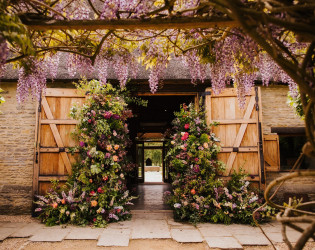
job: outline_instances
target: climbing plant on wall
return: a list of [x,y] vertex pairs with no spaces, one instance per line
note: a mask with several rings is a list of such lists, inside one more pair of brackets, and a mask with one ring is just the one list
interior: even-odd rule
[[77,224],[88,224],[92,223],[96,226],[103,227],[110,222],[128,219],[130,216],[128,205],[132,199],[126,187],[126,171],[131,169],[126,160],[127,148],[129,144],[128,133],[128,128],[125,120],[132,117],[132,111],[127,109],[127,105],[124,98],[119,91],[114,88],[110,84],[102,85],[98,81],[94,80],[89,82],[83,80],[78,84],[78,88],[88,92],[87,102],[81,108],[73,107],[71,111],[71,116],[80,121],[75,132],[79,142],[78,149],[80,153],[80,160],[77,164],[73,166],[73,172],[67,183],[67,188],[60,188],[56,184],[46,196],[38,196],[39,201],[35,202],[40,206],[35,211],[42,212],[40,216],[43,221],[48,225],[68,223]]
[[[218,140],[206,124],[204,112],[196,111],[194,105],[190,104],[189,106],[183,105],[180,111],[175,113],[176,118],[173,121],[173,133],[170,140],[171,146],[167,154],[167,158],[170,164],[173,192],[165,192],[165,200],[173,208],[175,219],[194,223],[201,222],[218,222],[227,224],[234,223],[254,224],[252,215],[254,210],[263,204],[263,199],[256,193],[249,190],[249,183],[244,180],[246,174],[242,173],[234,173],[231,180],[225,183],[219,178],[219,174],[224,170],[224,164],[217,160],[217,155],[220,151],[220,147],[217,144]],[[263,221],[269,218],[274,211],[269,207],[260,209],[254,216],[259,221]]]

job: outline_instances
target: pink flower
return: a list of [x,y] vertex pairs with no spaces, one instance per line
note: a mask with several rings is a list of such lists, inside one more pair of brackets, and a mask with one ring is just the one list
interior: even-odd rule
[[190,125],[189,124],[185,124],[184,127],[186,130],[189,129]]
[[97,190],[98,193],[104,193],[104,189],[103,191],[102,187],[99,187]]
[[186,131],[183,136],[182,135],[181,140],[185,141],[186,140],[188,139],[189,135],[188,131],[187,133]]
[[81,146],[79,147],[84,147],[85,145],[84,141],[80,141],[79,145]]
[[103,116],[104,116],[105,119],[107,119],[111,118],[112,114],[111,112],[107,111],[106,111]]
[[93,121],[90,119],[89,118],[88,123],[91,123]]

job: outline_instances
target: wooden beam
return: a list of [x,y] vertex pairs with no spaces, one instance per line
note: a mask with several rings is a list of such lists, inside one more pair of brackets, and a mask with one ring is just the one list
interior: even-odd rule
[[69,176],[39,176],[39,181],[49,181],[54,180],[65,181],[67,180]]
[[78,120],[64,119],[57,120],[53,119],[55,120],[46,119],[42,119],[41,122],[41,124],[56,124],[61,125],[59,124],[64,125],[75,125],[79,123],[79,121]]
[[25,16],[21,16],[22,23],[30,29],[35,30],[96,30],[115,30],[119,29],[130,30],[152,30],[175,29],[188,29],[203,28],[226,27],[234,27],[239,26],[237,22],[232,20],[228,18],[220,17],[202,18],[190,17],[186,17],[173,19],[169,18],[161,19],[145,19],[141,20],[137,19],[104,20],[32,20]]
[[211,120],[211,122],[217,122],[221,125],[234,124],[244,124],[255,123],[258,121],[255,119],[231,119],[227,120],[226,118],[226,120],[222,119],[223,120]]
[[[39,152],[44,153],[59,153],[60,151],[61,150],[57,147],[58,148],[45,148],[41,147],[39,150]],[[69,149],[67,148],[65,148],[65,152],[67,153],[71,153]],[[76,153],[79,153],[79,150],[75,150],[72,152]]]
[[[240,153],[247,152],[258,152],[258,148],[257,146],[254,146],[250,147],[238,147],[237,150],[239,151],[236,151]],[[228,152],[234,152],[233,149],[233,147],[221,147],[221,151],[219,151],[224,153]]]

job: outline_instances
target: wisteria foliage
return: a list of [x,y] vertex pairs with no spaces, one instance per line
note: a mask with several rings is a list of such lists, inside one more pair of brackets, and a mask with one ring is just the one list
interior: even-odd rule
[[[56,78],[60,54],[55,51],[68,52],[67,61],[68,74],[71,78],[84,77],[98,77],[103,84],[107,84],[108,72],[113,71],[119,81],[121,88],[124,88],[129,78],[135,78],[140,65],[145,66],[149,72],[149,83],[151,92],[155,93],[158,89],[169,62],[175,58],[182,57],[182,64],[178,67],[186,67],[191,76],[191,83],[195,84],[206,79],[210,79],[215,93],[220,93],[227,85],[232,84],[237,88],[240,106],[244,105],[245,100],[244,96],[251,88],[256,80],[261,80],[265,86],[271,81],[287,82],[293,95],[297,94],[296,84],[255,41],[245,34],[241,28],[217,28],[185,30],[169,29],[160,31],[144,30],[100,30],[92,31],[76,30],[45,32],[35,31],[32,38],[35,48],[45,48],[28,59],[29,63],[34,71],[25,70],[24,65],[20,64],[18,92],[18,100],[22,101],[26,99],[30,91],[38,98],[41,92],[45,88],[46,78]],[[68,0],[64,1],[19,1],[13,4],[12,14],[36,12],[49,18],[59,20],[105,20],[144,19],[169,17],[173,15],[185,17],[220,17],[226,15],[214,4],[207,1],[189,0],[160,1],[146,0],[107,0],[103,1],[95,0],[88,1],[82,0]],[[270,26],[267,31],[263,29],[259,30],[260,34],[266,32],[266,37],[271,34],[278,38],[290,53],[296,55],[305,54],[307,43],[297,42],[292,32],[286,31],[276,26]],[[4,62],[9,50],[15,56],[24,58],[28,55],[22,54],[9,43],[9,47],[1,46],[1,57],[0,64]],[[254,5],[249,1],[236,2],[245,6]],[[219,5],[225,1],[213,1]]]

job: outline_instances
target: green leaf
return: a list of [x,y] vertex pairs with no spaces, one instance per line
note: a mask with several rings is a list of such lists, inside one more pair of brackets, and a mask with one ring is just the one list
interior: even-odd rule
[[91,173],[93,174],[97,174],[101,172],[101,169],[96,165],[91,165]]

